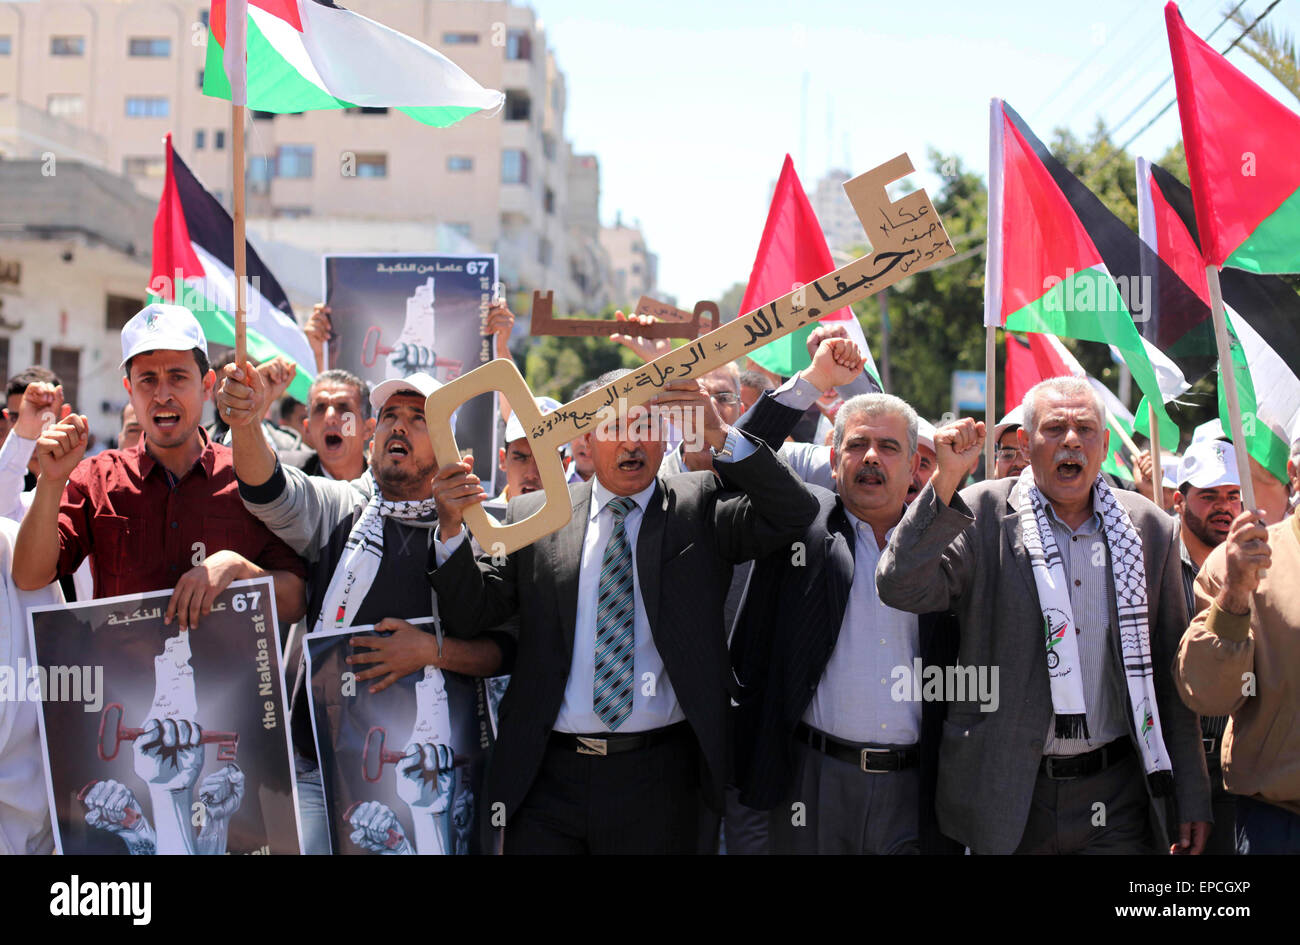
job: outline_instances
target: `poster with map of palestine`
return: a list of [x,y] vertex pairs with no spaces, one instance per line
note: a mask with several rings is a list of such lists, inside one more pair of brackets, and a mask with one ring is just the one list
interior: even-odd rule
[[[459,855],[480,853],[479,810],[483,775],[493,739],[485,680],[427,666],[405,676],[376,694],[369,691],[375,680],[356,680],[365,664],[347,664],[347,656],[367,650],[350,644],[352,639],[378,635],[370,625],[308,633],[304,638],[313,729],[322,776],[332,852],[344,855]],[[433,618],[417,618],[409,622],[429,630]]]
[[27,624],[34,665],[26,669],[31,697],[43,691],[39,720],[56,851],[65,854],[294,854],[301,853],[294,772],[271,578],[233,581],[191,631],[181,632],[176,621],[163,623],[171,590],[29,609]]
[[[329,342],[329,367],[349,370],[373,386],[382,381],[424,371],[443,384],[493,359],[494,341],[485,328],[498,272],[497,255],[358,254],[323,256],[324,299],[329,308],[334,337]],[[455,429],[457,444],[476,455],[475,473],[485,480],[492,478],[491,496],[499,492],[497,462],[498,405],[495,394],[484,394],[465,403],[456,413]]]

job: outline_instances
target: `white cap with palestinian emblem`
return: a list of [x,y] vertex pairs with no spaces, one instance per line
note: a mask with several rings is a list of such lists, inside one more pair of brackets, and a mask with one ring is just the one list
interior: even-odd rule
[[372,389],[370,397],[371,405],[376,412],[381,410],[388,399],[398,393],[408,392],[416,394],[425,399],[443,385],[427,373],[418,372],[401,379],[392,379],[381,382]]
[[1240,486],[1240,478],[1237,471],[1235,453],[1232,444],[1222,440],[1212,439],[1193,443],[1186,451],[1179,467],[1177,477],[1179,486],[1186,484],[1199,489],[1205,489],[1228,485]]
[[934,443],[935,427],[929,422],[923,418],[918,417],[918,447],[923,446],[929,448],[931,452],[936,452]]
[[152,303],[131,318],[121,330],[122,360],[120,367],[124,367],[126,362],[140,354],[160,350],[188,351],[197,348],[207,357],[208,352],[205,336],[196,318],[188,308],[174,304]]

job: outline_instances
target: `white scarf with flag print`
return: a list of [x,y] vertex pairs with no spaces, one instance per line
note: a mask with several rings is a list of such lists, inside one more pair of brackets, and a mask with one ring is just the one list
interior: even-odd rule
[[343,553],[327,588],[314,630],[345,627],[353,624],[356,613],[374,581],[383,553],[385,519],[390,517],[405,521],[413,521],[423,518],[436,510],[436,503],[433,498],[411,501],[390,501],[383,498],[371,473],[368,469],[365,475],[371,487],[371,497],[349,535]]
[[[1172,784],[1172,767],[1165,748],[1154,688],[1148,621],[1147,587],[1141,537],[1107,482],[1099,475],[1093,487],[1093,498],[1111,554],[1123,661],[1130,706],[1145,770],[1156,793],[1165,793]],[[1046,502],[1035,483],[1032,468],[1025,469],[1018,482],[1018,511],[1025,547],[1029,555],[1042,613],[1057,738],[1088,738],[1084,692],[1076,635],[1072,631],[1074,620],[1062,558],[1047,516]]]

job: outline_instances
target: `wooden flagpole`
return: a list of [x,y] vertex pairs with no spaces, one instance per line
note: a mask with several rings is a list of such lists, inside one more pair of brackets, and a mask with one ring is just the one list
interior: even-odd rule
[[1206,274],[1210,294],[1221,380],[1224,385],[1229,414],[1230,430],[1240,482],[1244,510],[1256,509],[1252,476],[1247,445],[1244,435],[1235,375],[1233,368],[1217,266],[1207,265]]
[[1152,468],[1153,486],[1153,501],[1163,509],[1163,483],[1162,454],[1157,414],[1153,405],[1148,400],[1148,418],[1150,434],[1150,448],[1153,464]]
[[985,424],[986,428],[985,443],[985,480],[992,479],[995,471],[994,454],[995,445],[993,435],[993,430],[999,419],[996,413],[996,327],[986,325],[986,343],[985,347],[986,365],[986,415]]

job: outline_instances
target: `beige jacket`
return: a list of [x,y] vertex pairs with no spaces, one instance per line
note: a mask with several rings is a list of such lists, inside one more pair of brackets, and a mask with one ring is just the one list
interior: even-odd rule
[[1180,694],[1186,705],[1203,715],[1230,715],[1223,742],[1222,765],[1226,787],[1232,793],[1250,796],[1300,814],[1300,520],[1294,515],[1268,529],[1273,562],[1253,597],[1250,615],[1232,615],[1213,603],[1226,579],[1226,547],[1222,544],[1212,551],[1198,575],[1195,588],[1197,613],[1182,639],[1173,669]]

